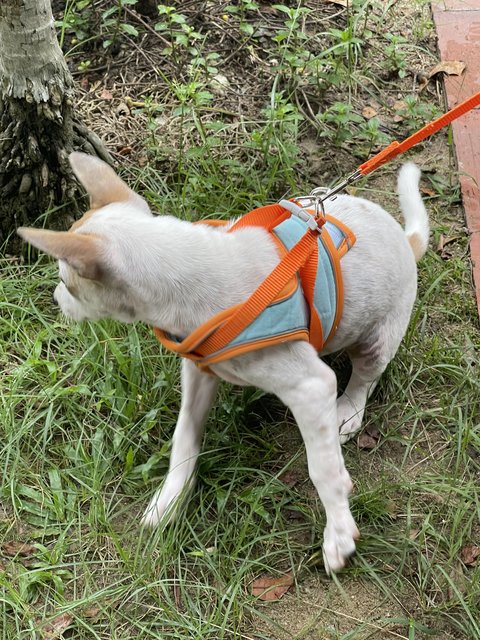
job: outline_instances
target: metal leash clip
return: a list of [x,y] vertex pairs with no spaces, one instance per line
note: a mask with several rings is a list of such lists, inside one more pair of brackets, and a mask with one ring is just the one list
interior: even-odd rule
[[312,191],[309,195],[295,198],[295,200],[303,209],[308,209],[313,207],[314,211],[314,216],[317,220],[320,217],[325,218],[324,200],[328,198],[329,189],[324,187],[318,187]]
[[[289,210],[296,216],[308,224],[308,227],[321,233],[321,228],[325,220],[326,214],[324,202],[328,200],[334,200],[339,192],[362,177],[360,170],[357,170],[333,188],[323,187],[314,188],[307,196],[300,196],[288,201],[284,200],[280,201],[281,205]],[[313,206],[314,214],[309,213],[306,209],[311,209]]]
[[361,172],[357,168],[357,170],[337,185],[331,188],[319,187],[314,189],[310,192],[309,196],[315,198],[319,198],[321,203],[322,211],[324,211],[324,201],[331,199],[333,200],[339,192],[343,190],[348,186],[363,177]]

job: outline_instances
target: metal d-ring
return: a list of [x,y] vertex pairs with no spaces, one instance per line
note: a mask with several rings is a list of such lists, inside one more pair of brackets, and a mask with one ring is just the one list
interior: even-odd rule
[[296,197],[295,200],[302,208],[306,209],[313,206],[314,208],[314,217],[318,219],[320,212],[323,219],[326,215],[324,202],[329,199],[334,199],[339,192],[343,190],[349,185],[355,182],[363,176],[359,169],[357,170],[333,188],[323,187],[314,188],[309,195],[305,196]]
[[299,203],[301,207],[306,209],[314,207],[314,214],[315,218],[318,218],[320,213],[323,218],[325,217],[324,200],[326,200],[328,196],[329,189],[324,187],[318,187],[312,191],[309,195],[305,196],[296,197],[295,201]]

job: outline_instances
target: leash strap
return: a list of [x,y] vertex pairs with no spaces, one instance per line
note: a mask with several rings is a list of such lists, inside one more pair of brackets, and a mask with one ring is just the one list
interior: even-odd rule
[[358,171],[364,176],[370,173],[379,167],[412,147],[427,137],[431,135],[480,104],[480,91],[461,103],[446,113],[429,123],[418,131],[407,138],[403,142],[394,141],[382,151],[358,167]]

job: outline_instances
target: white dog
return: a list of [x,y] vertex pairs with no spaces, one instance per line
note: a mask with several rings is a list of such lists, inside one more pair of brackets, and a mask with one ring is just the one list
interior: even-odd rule
[[[343,316],[335,335],[321,355],[346,349],[352,361],[352,374],[344,394],[337,399],[337,378],[307,341],[293,341],[258,350],[211,366],[214,375],[202,372],[189,360],[183,360],[181,408],[173,439],[169,472],[161,489],[157,491],[143,517],[143,524],[152,526],[171,516],[180,493],[192,486],[205,423],[220,378],[239,385],[254,385],[278,396],[293,413],[305,443],[309,472],[327,514],[323,548],[326,572],[339,571],[355,549],[355,540],[359,534],[349,508],[348,497],[352,486],[339,446],[359,431],[367,399],[383,371],[396,352],[406,330],[416,294],[416,263],[428,249],[428,218],[418,190],[420,171],[411,163],[400,169],[398,191],[405,222],[405,230],[379,206],[361,198],[343,195],[326,203],[327,212],[346,224],[356,234],[356,245],[341,259],[345,292]],[[186,335],[221,310],[244,301],[280,261],[278,251],[270,235],[262,228],[248,227],[231,234],[220,228],[194,224],[168,216],[153,216],[146,202],[129,188],[104,162],[84,154],[74,152],[70,157],[73,170],[89,194],[91,208],[67,233],[21,227],[18,232],[25,240],[59,260],[60,281],[53,296],[63,312],[75,320],[94,320],[107,317],[126,322],[142,321],[176,335]]]

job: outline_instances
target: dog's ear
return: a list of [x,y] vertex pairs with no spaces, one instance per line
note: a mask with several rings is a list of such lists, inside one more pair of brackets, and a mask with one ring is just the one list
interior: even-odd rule
[[37,229],[33,228],[22,227],[16,230],[22,239],[57,259],[63,260],[70,266],[82,277],[95,280],[101,280],[105,271],[102,260],[100,239],[96,236],[85,234]]
[[112,203],[131,201],[146,212],[150,212],[148,205],[144,199],[130,189],[127,185],[115,172],[107,163],[94,156],[79,152],[72,152],[69,157],[70,164],[76,176],[83,186],[89,195],[91,208],[96,209]]

